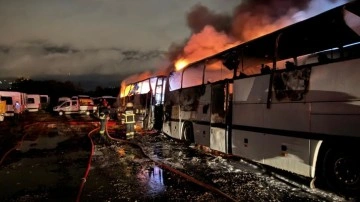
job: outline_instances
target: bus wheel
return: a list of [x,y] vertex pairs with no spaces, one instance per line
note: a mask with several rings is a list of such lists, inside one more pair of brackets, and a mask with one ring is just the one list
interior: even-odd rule
[[61,116],[65,113],[63,111],[59,111],[59,116]]
[[358,194],[360,191],[360,170],[359,157],[357,157],[357,152],[346,149],[337,150],[333,148],[326,151],[324,160],[323,164],[324,178],[329,186],[336,191],[338,191],[342,194],[349,196],[353,196],[354,194]]
[[183,127],[182,134],[182,139],[186,141],[185,142],[190,144],[194,142],[194,137],[192,124],[189,122],[185,122]]

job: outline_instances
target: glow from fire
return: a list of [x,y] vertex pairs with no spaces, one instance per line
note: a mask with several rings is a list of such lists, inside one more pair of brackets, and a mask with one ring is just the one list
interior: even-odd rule
[[179,55],[178,59],[175,63],[175,71],[179,71],[185,67],[189,64],[203,59],[216,54],[227,49],[239,44],[240,42],[221,31],[219,32],[213,27],[209,25],[206,25],[201,32],[192,34],[185,46],[181,55]]
[[[190,19],[196,29],[191,35],[181,51],[174,57],[179,59],[176,61],[170,61],[171,64],[175,64],[161,70],[162,74],[155,72],[146,72],[142,74],[133,75],[128,78],[124,79],[121,85],[120,97],[126,96],[129,91],[128,85],[142,80],[145,78],[150,78],[155,75],[162,75],[167,76],[170,71],[180,71],[190,64],[216,54],[245,42],[272,32],[296,22],[304,20],[318,13],[340,5],[345,3],[349,0],[339,0],[335,1],[325,0],[314,0],[310,1],[294,1],[294,6],[285,1],[270,1],[269,7],[264,6],[264,3],[254,7],[246,7],[251,4],[244,4],[245,7],[239,7],[241,12],[234,12],[230,24],[231,28],[230,34],[222,29],[217,29],[208,21],[221,22],[223,15],[210,11],[206,8],[195,9],[193,14]],[[279,6],[278,2],[285,5],[285,11],[279,10],[282,17],[275,19],[271,18],[272,10],[274,5]],[[220,64],[207,64],[206,69],[212,71],[221,70],[223,74],[224,67]],[[245,67],[244,72],[251,74],[258,73],[260,67]],[[307,2],[310,2],[307,10],[300,10]],[[207,24],[202,29],[196,24]],[[228,73],[226,72],[222,77],[227,77]],[[247,8],[242,11],[241,8]],[[200,22],[205,19],[204,23]],[[198,19],[200,15],[201,19]]]
[[131,75],[123,80],[122,81],[120,85],[120,90],[119,94],[120,98],[126,97],[130,91],[133,86],[132,84],[145,80],[149,78],[161,76],[166,76],[169,74],[170,70],[166,67],[162,67],[153,72],[149,71],[143,72],[144,73],[135,74]]
[[[207,20],[212,19],[223,19],[221,14],[216,13],[206,8],[197,7],[193,10],[191,12],[188,19],[195,24],[190,28],[196,28],[186,43],[178,57],[180,60],[176,61],[174,70],[179,71],[189,64],[203,59],[216,54],[232,47],[275,31],[279,29],[315,15],[317,13],[322,12],[336,6],[343,4],[349,0],[340,0],[336,1],[322,0],[296,1],[289,3],[286,1],[275,1],[264,2],[259,5],[254,4],[249,1],[242,6],[241,4],[235,10],[231,20],[231,29],[230,34],[224,30],[215,28],[217,24],[209,24]],[[203,16],[204,24],[208,24],[198,32],[200,26],[196,27],[200,20],[198,16]],[[276,5],[284,6],[285,10],[280,10],[275,8]],[[274,12],[279,12],[276,20],[273,16]],[[300,10],[304,8],[309,8],[306,10]],[[214,68],[220,67],[222,66],[214,66]],[[186,65],[184,64],[184,60],[186,61]],[[308,4],[310,6],[304,6]],[[277,9],[274,11],[271,9]]]
[[179,71],[186,67],[189,63],[188,64],[187,60],[183,59],[180,59],[176,61],[175,66],[175,70],[178,71]]

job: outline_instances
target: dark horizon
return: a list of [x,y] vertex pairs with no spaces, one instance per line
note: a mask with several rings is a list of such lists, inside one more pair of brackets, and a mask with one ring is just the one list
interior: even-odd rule
[[111,75],[99,75],[93,74],[91,75],[84,75],[78,76],[74,75],[66,76],[54,76],[50,75],[46,76],[24,77],[18,76],[20,77],[0,77],[0,81],[2,82],[0,85],[0,89],[10,87],[10,84],[7,84],[3,82],[4,80],[12,82],[16,80],[17,79],[22,78],[29,79],[35,81],[45,81],[52,80],[56,81],[63,82],[69,81],[76,85],[78,85],[83,89],[86,91],[95,91],[97,87],[106,88],[120,88],[121,81],[127,76]]

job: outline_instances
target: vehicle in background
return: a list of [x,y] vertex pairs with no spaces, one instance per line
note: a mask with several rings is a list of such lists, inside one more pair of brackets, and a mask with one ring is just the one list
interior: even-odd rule
[[43,110],[49,109],[48,108],[50,104],[50,97],[47,95],[40,95],[40,103],[41,107],[39,107]]
[[64,101],[60,103],[60,105],[54,107],[53,110],[53,111],[58,113],[61,116],[65,114],[84,114],[89,115],[92,113],[96,112],[97,108],[94,104],[93,100],[89,98],[70,99],[69,97],[69,99],[65,99]]
[[27,94],[27,99],[26,103],[27,111],[30,112],[38,112],[41,106],[40,101],[40,95],[38,94]]
[[[117,118],[117,98],[112,96],[103,96],[99,97],[93,98],[94,103],[97,107],[97,112],[96,110],[95,116],[99,117],[99,113],[103,111],[107,114],[109,115],[110,119],[116,120]],[[106,101],[106,105],[108,106],[104,106],[104,100]]]
[[0,98],[0,121],[3,121],[5,116],[6,110],[6,101],[2,101],[1,99],[1,95]]
[[124,112],[128,103],[132,103],[135,112],[135,116],[136,128],[148,130],[153,129],[161,130],[163,118],[163,114],[162,113],[163,109],[164,97],[166,81],[167,77],[160,73],[157,75],[150,75],[146,78],[142,75],[137,78],[133,75],[126,79],[122,81],[120,90],[121,89],[119,97],[118,119],[123,119],[122,115]]
[[1,101],[6,101],[6,109],[5,116],[14,116],[14,112],[13,105],[18,101],[21,106],[20,111],[20,113],[24,112],[26,109],[26,93],[11,91],[0,91],[0,96]]
[[69,97],[60,97],[59,96],[58,101],[56,105],[57,106],[61,105],[63,102],[67,101],[71,101],[71,98]]
[[71,99],[77,99],[86,98],[90,98],[91,100],[90,96],[86,95],[78,95],[76,96],[72,96]]

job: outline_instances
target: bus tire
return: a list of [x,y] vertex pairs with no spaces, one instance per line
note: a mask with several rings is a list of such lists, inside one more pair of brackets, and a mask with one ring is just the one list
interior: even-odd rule
[[189,122],[185,122],[183,126],[182,134],[182,138],[185,142],[189,144],[194,143],[194,139],[193,128],[192,124]]
[[360,193],[360,170],[359,157],[357,157],[357,152],[350,149],[347,149],[343,147],[341,148],[330,148],[325,152],[322,170],[323,170],[323,177],[328,186],[333,190],[343,195],[348,196],[352,196],[356,195]]
[[64,112],[63,111],[59,111],[58,115],[59,113],[59,117],[60,116],[64,115]]

